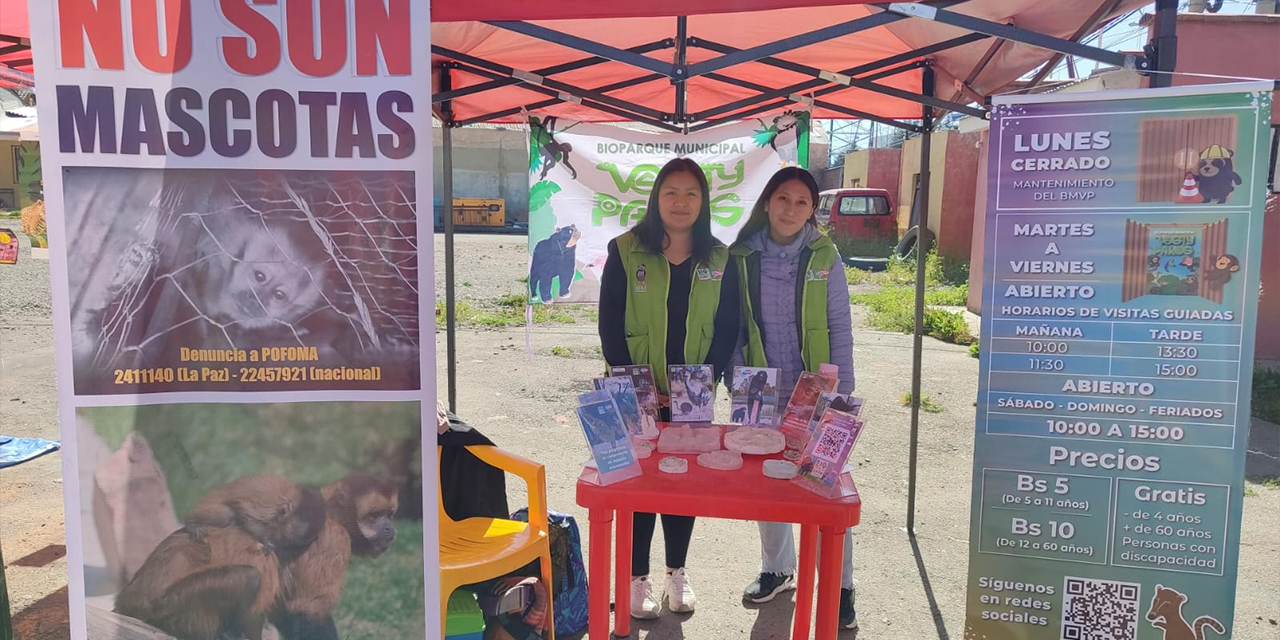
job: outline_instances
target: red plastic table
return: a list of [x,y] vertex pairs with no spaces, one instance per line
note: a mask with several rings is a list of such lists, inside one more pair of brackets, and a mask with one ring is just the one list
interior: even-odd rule
[[596,469],[584,468],[577,483],[577,504],[589,510],[589,639],[608,640],[610,552],[613,521],[617,521],[615,635],[626,637],[630,632],[629,604],[631,563],[632,513],[644,512],[731,519],[800,523],[801,527],[798,580],[792,639],[809,639],[809,616],[814,590],[816,554],[820,532],[822,566],[818,572],[816,631],[818,640],[835,640],[837,631],[843,537],[847,529],[859,523],[861,502],[851,477],[843,475],[839,497],[827,500],[788,481],[769,478],[762,474],[763,460],[781,456],[744,456],[744,467],[734,471],[717,471],[697,466],[695,455],[678,456],[688,460],[688,474],[669,474],[658,471],[658,461],[668,454],[655,453],[641,462],[644,475],[607,486],[598,485]]

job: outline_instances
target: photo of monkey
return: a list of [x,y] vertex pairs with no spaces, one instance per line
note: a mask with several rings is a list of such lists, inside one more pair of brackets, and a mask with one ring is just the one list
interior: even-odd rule
[[144,170],[121,168],[70,168],[64,178],[69,245],[87,248],[68,251],[76,391],[81,394],[332,389],[415,389],[419,387],[416,207],[413,173],[192,170]]
[[[417,403],[341,403],[191,404],[80,409],[78,413],[82,539],[90,640],[171,636],[180,640],[264,639],[317,640],[423,637],[424,584],[420,419]],[[352,441],[349,424],[378,424]]]

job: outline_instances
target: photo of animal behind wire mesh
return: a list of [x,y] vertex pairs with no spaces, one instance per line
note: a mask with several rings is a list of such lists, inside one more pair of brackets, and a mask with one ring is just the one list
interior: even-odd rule
[[414,173],[385,172],[65,168],[64,185],[76,390],[80,394],[150,393],[180,391],[405,390],[420,388],[418,266]]

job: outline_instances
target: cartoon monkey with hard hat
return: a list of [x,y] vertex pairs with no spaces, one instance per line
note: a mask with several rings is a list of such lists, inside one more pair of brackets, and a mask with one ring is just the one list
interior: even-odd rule
[[1224,205],[1236,185],[1242,184],[1241,176],[1234,171],[1233,164],[1234,151],[1217,144],[1213,144],[1201,152],[1194,176],[1201,196],[1204,203],[1216,202]]

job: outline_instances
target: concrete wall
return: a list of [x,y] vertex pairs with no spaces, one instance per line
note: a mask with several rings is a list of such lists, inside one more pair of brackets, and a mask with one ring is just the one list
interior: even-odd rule
[[982,150],[980,146],[981,134],[977,132],[967,133],[947,131],[948,141],[946,148],[945,172],[940,213],[937,226],[933,228],[937,234],[939,255],[960,260],[968,260],[971,254],[975,213],[974,206],[979,159]]
[[[1280,78],[1280,15],[1229,14],[1179,14],[1176,28],[1178,40],[1176,67],[1177,72],[1238,76],[1254,78]],[[1230,82],[1220,78],[1175,75],[1172,83],[1177,86]],[[1280,126],[1280,108],[1273,107],[1272,123]],[[1280,100],[1280,90],[1274,94],[1273,106]]]
[[[1178,47],[1176,70],[1182,72],[1265,78],[1280,78],[1280,15],[1179,14],[1177,27]],[[1264,221],[1264,235],[1261,268],[1261,289],[1257,326],[1255,356],[1260,359],[1280,359],[1280,306],[1280,210],[1280,204],[1274,195],[1269,199]],[[1173,85],[1178,86],[1225,82],[1221,79],[1190,76],[1174,76]],[[1272,124],[1280,127],[1280,91],[1274,95]]]
[[[453,192],[455,197],[502,198],[506,200],[507,223],[528,221],[528,151],[527,132],[516,129],[484,129],[466,127],[452,130],[453,166]],[[440,211],[443,200],[442,130],[435,126],[433,133],[434,196],[436,211]]]
[[15,151],[21,143],[16,140],[0,140],[0,191],[5,191],[4,196],[0,198],[1,205],[0,210],[16,209],[20,207],[21,194],[16,180],[15,157]]
[[1258,320],[1256,335],[1255,356],[1260,359],[1280,360],[1280,330],[1276,330],[1280,322],[1280,194],[1272,194],[1268,199],[1264,216],[1263,245],[1261,264],[1261,294],[1259,298]]
[[[922,137],[915,137],[904,142],[901,152],[898,209],[898,219],[899,235],[903,234],[910,226],[910,211],[914,201],[916,178],[920,172],[920,155],[922,144]],[[930,196],[926,226],[935,233],[938,232],[946,180],[946,152],[951,132],[938,132],[931,136]]]
[[979,130],[979,145],[975,181],[975,193],[973,205],[973,230],[971,240],[970,265],[970,284],[967,302],[968,309],[975,314],[982,315],[982,287],[984,268],[985,227],[988,192],[988,159],[989,129]]

